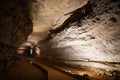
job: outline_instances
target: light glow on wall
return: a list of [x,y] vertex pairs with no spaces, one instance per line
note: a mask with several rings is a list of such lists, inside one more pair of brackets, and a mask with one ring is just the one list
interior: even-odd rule
[[35,46],[36,53],[40,58],[40,50],[37,46],[36,48]]

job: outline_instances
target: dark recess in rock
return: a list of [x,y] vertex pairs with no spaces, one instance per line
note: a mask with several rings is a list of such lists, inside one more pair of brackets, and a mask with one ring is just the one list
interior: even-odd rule
[[113,13],[117,14],[115,15],[120,15],[120,11],[117,11]]
[[100,21],[100,18],[98,17],[95,18],[97,19],[95,20]]
[[119,10],[120,8],[120,3],[118,6]]
[[117,22],[116,18],[115,17],[111,17],[109,20],[115,23]]
[[97,22],[94,20],[92,20],[92,22]]
[[107,10],[105,10],[106,13],[111,13]]
[[108,10],[112,10],[114,8],[110,7],[109,6]]
[[120,0],[110,0],[113,2],[119,2]]

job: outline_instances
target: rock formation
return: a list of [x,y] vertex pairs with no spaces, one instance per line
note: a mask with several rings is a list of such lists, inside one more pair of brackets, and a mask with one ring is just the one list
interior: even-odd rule
[[[50,30],[50,34],[48,34],[48,37],[43,41],[38,42],[41,44],[41,57],[46,59],[57,60],[75,60],[93,62],[108,63],[114,64],[114,68],[113,66],[106,65],[110,67],[110,68],[105,67],[100,65],[97,67],[101,67],[101,69],[104,69],[108,71],[115,70],[117,70],[116,69],[120,71],[120,67],[115,65],[120,63],[120,0],[89,0],[87,4],[82,7],[71,12],[72,14],[64,23],[57,28],[53,30]],[[95,63],[91,64],[87,63],[75,64],[77,65],[83,65],[91,67],[95,67],[96,64]],[[75,65],[74,63],[70,62],[69,64],[71,64]]]
[[11,56],[15,53],[17,48],[25,41],[26,41],[28,36],[32,31],[32,25],[33,25],[31,20],[31,16],[30,14],[32,1],[30,0],[25,1],[27,0],[0,0],[0,71],[1,71],[6,68],[8,67],[6,66],[8,66],[11,59]]

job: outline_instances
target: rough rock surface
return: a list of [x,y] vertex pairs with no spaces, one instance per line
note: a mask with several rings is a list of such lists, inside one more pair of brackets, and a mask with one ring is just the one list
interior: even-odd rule
[[32,6],[32,16],[33,26],[33,30],[32,34],[28,37],[28,42],[31,42],[36,43],[40,40],[41,40],[49,33],[49,29],[58,27],[60,25],[71,15],[70,12],[84,5],[89,0],[71,0],[73,1],[69,0],[35,0]]
[[24,0],[0,0],[0,70],[1,72],[2,68],[5,68],[4,65],[5,67],[11,58],[11,55],[15,53],[15,51],[23,42],[27,40],[28,35],[32,32],[32,23],[30,13],[30,9],[32,2],[31,0],[26,0],[28,1]]
[[[45,40],[40,42],[41,46],[41,56],[42,58],[51,59],[70,60],[77,60],[90,61],[107,62],[119,64],[120,62],[120,0],[90,0],[86,5],[72,12],[72,15],[59,27],[54,30],[51,30],[51,32]],[[119,69],[120,71],[120,67],[118,64],[118,66],[114,66],[114,68],[116,67],[118,71]],[[94,67],[95,65],[93,64],[89,64],[89,63],[85,65],[88,65]],[[104,66],[101,68],[105,68]]]

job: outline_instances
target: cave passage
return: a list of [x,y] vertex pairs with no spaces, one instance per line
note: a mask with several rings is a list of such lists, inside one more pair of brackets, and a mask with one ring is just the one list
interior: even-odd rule
[[120,0],[63,0],[0,0],[0,80],[120,80]]

